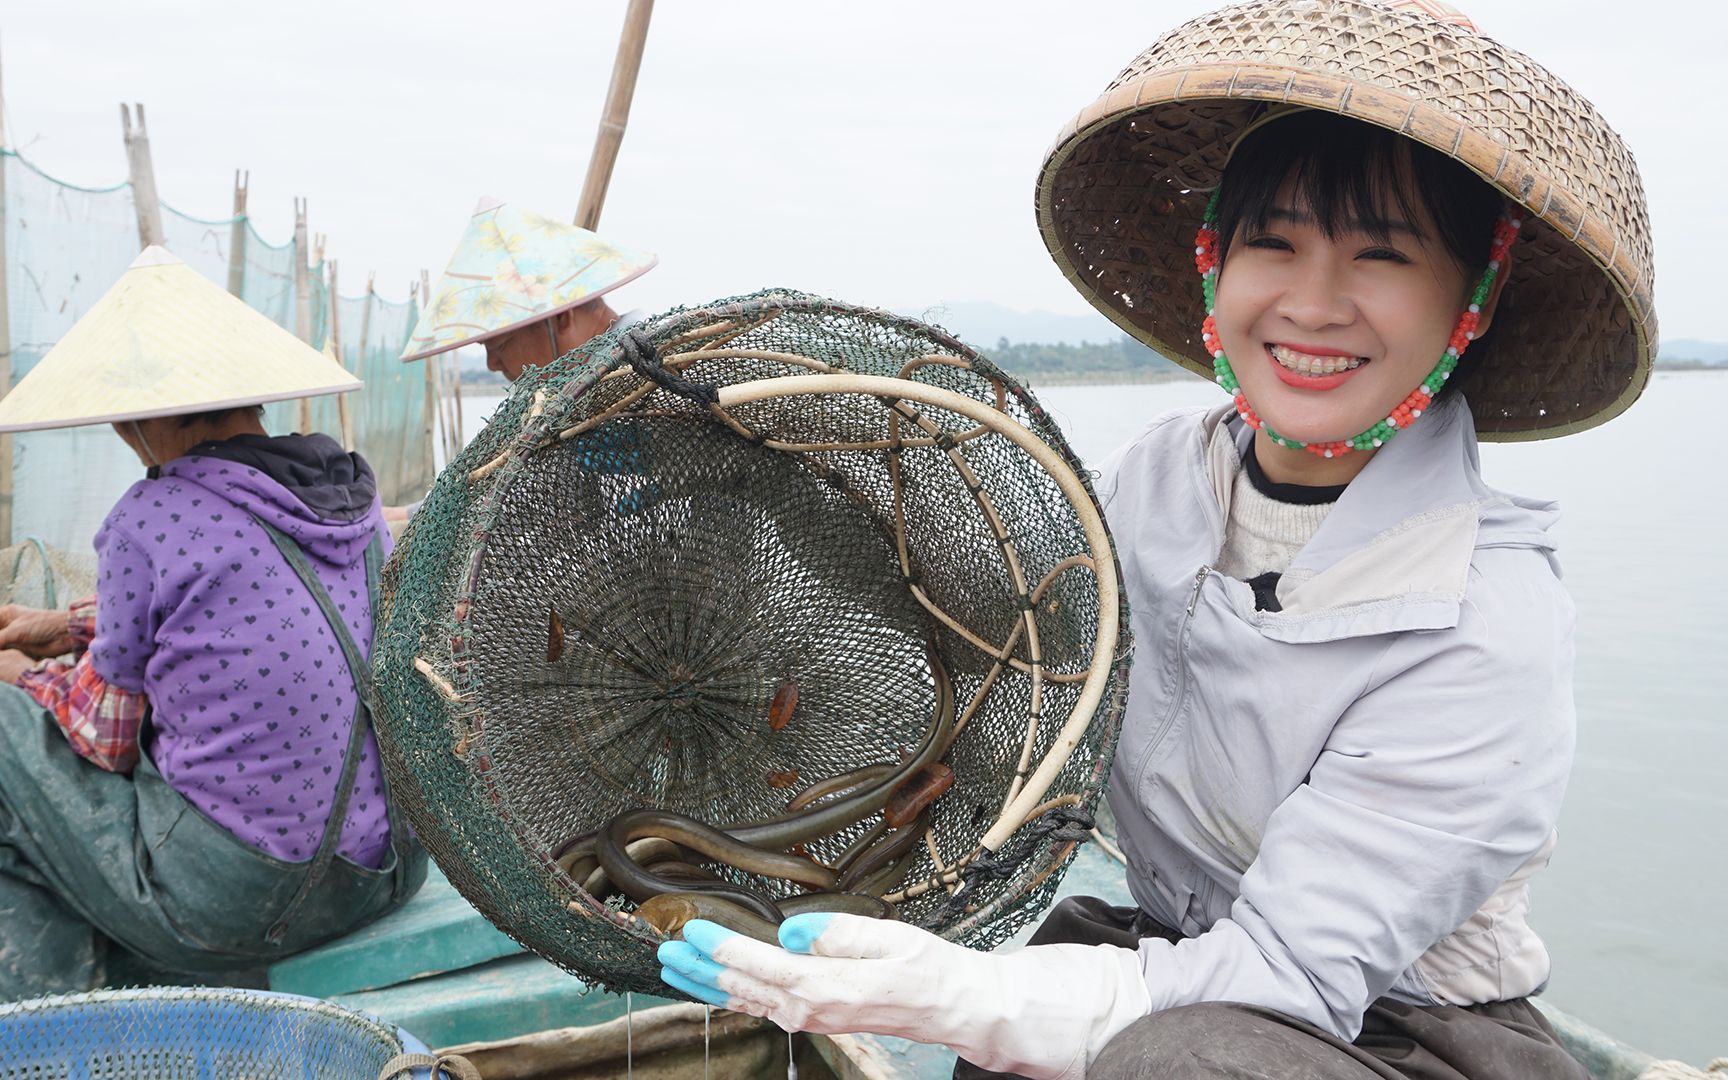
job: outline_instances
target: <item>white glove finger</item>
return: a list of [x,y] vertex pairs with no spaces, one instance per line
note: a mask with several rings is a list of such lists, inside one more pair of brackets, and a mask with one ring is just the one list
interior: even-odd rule
[[669,941],[661,944],[657,951],[657,957],[665,969],[674,972],[687,982],[699,987],[706,992],[701,998],[717,1005],[722,1003],[710,1000],[713,995],[723,994],[719,979],[725,968],[691,944],[681,941]]
[[808,1010],[796,996],[782,987],[765,983],[755,977],[723,966],[686,941],[670,941],[662,944],[656,953],[662,964],[661,978],[663,982],[699,1001],[755,1016],[770,1018],[787,1030],[797,1030],[794,1021],[807,1015]]
[[[812,964],[811,958],[794,955],[783,948],[758,941],[708,920],[696,919],[685,924],[681,931],[685,944],[704,954],[721,967],[773,984],[786,985],[806,973]],[[686,971],[688,975],[701,978],[701,973]],[[722,985],[716,980],[710,979],[716,985]]]
[[812,912],[789,917],[781,924],[778,934],[781,944],[790,952],[825,957],[868,959],[891,959],[911,956],[936,944],[949,944],[930,932],[901,922],[840,913]]
[[738,1006],[727,992],[697,980],[691,979],[684,975],[675,967],[663,966],[660,975],[662,982],[698,1001],[711,1005],[736,1011],[749,1011]]

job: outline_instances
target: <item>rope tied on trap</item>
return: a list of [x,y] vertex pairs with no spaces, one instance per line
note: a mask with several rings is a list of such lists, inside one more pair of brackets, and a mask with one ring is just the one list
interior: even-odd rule
[[975,894],[987,883],[1008,881],[1020,873],[1029,861],[1049,850],[1051,845],[1067,844],[1069,848],[1060,857],[1064,863],[1074,845],[1087,840],[1096,824],[1094,815],[1083,806],[1059,806],[1029,822],[1017,835],[1016,843],[996,853],[981,851],[970,859],[961,872],[959,884],[924,920],[924,927],[933,929],[969,911]]
[[661,388],[703,407],[712,407],[718,404],[720,394],[711,386],[681,378],[661,365],[656,344],[642,331],[635,328],[625,331],[618,345],[632,368],[638,374]]
[[1059,432],[1025,389],[954,337],[911,319],[794,293],[771,292],[680,311],[605,336],[527,377],[433,489],[391,565],[377,646],[383,755],[417,832],[454,885],[490,919],[535,951],[612,989],[663,992],[652,951],[681,916],[739,909],[766,926],[813,905],[900,917],[980,948],[1000,942],[1047,904],[1107,774],[1126,689],[1126,615],[1107,531],[1086,477]]

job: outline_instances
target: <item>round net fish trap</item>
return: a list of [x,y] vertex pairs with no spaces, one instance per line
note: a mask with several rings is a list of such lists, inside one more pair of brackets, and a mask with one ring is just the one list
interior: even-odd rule
[[531,371],[471,445],[440,477],[389,566],[376,657],[380,742],[397,791],[420,837],[453,884],[491,920],[532,950],[611,989],[665,993],[654,949],[690,915],[741,907],[761,936],[795,910],[852,910],[901,918],[978,948],[996,945],[1047,904],[1104,784],[1127,690],[1128,622],[1108,534],[1086,476],[1057,428],[1026,390],[957,339],[917,321],[800,294],[775,291],[681,311],[597,339],[548,368]]
[[148,988],[56,996],[0,1005],[0,1080],[335,1080],[378,1077],[401,1054],[426,1054],[425,1046],[399,1030],[362,1015],[315,999],[252,991],[200,988]]

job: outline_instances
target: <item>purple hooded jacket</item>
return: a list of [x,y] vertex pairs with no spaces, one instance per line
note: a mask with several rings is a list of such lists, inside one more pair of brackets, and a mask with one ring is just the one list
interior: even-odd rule
[[[324,435],[244,436],[199,446],[162,467],[159,476],[134,483],[111,511],[94,540],[98,559],[97,633],[89,648],[97,674],[116,687],[146,694],[151,704],[149,755],[165,780],[199,811],[247,844],[279,859],[296,863],[313,857],[328,817],[357,708],[356,684],[331,626],[252,514],[297,540],[342,615],[362,654],[370,655],[372,617],[365,576],[365,550],[375,533],[389,546],[372,472],[363,460]],[[380,866],[389,846],[387,810],[376,742],[368,732],[339,844],[340,853],[366,867]]]

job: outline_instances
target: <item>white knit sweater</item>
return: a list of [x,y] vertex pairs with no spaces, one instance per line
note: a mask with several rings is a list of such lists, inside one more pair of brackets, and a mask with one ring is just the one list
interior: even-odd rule
[[1279,501],[1264,494],[1251,482],[1247,468],[1239,466],[1234,479],[1223,547],[1214,569],[1245,582],[1268,572],[1283,574],[1291,564],[1295,556],[1310,540],[1332,507],[1332,503],[1298,504]]

